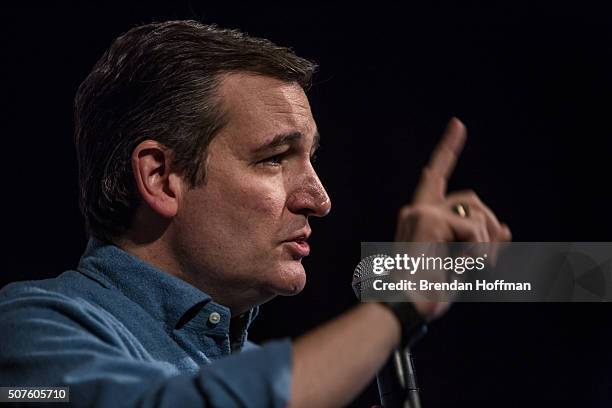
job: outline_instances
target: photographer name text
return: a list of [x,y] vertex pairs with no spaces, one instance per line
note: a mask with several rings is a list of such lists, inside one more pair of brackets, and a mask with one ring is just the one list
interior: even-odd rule
[[404,279],[396,282],[385,282],[381,279],[377,279],[373,281],[373,288],[377,291],[531,291],[532,287],[531,282],[509,282],[502,280],[489,281],[485,280],[477,280],[474,282],[463,282],[456,280],[449,282],[433,282],[423,279],[419,280],[418,282]]

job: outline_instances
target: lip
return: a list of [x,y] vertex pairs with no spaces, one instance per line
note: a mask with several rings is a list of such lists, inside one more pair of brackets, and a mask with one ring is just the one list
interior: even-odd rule
[[310,247],[308,243],[307,243],[305,239],[300,240],[296,239],[297,240],[285,241],[285,244],[288,244],[288,248],[296,255],[301,258],[301,257],[305,257],[309,255],[310,251]]
[[293,254],[300,258],[308,256],[310,252],[310,247],[307,241],[312,231],[308,228],[307,229],[300,231],[290,238],[283,242],[288,245],[288,247]]

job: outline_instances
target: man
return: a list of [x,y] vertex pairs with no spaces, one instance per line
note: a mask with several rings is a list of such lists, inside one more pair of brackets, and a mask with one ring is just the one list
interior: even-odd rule
[[[81,85],[75,100],[75,140],[79,162],[81,206],[92,238],[77,268],[51,280],[12,284],[0,291],[0,327],[4,333],[0,355],[0,386],[68,386],[74,406],[264,406],[321,407],[346,405],[360,392],[406,335],[399,322],[407,319],[388,304],[364,304],[292,342],[281,340],[257,346],[247,341],[247,330],[260,305],[278,295],[294,295],[305,286],[305,272],[300,260],[308,255],[309,217],[324,217],[330,210],[330,200],[310,162],[318,144],[318,132],[305,94],[315,65],[267,41],[191,21],[173,21],[137,27],[117,39]],[[396,239],[404,241],[509,241],[511,232],[473,192],[446,193],[446,182],[465,139],[465,129],[458,120],[452,120],[422,177],[412,204],[400,210]],[[416,302],[413,307],[428,321],[440,316],[447,307],[443,304]],[[354,338],[368,339],[347,349],[346,342]],[[461,216],[450,210],[457,205],[470,213]]]

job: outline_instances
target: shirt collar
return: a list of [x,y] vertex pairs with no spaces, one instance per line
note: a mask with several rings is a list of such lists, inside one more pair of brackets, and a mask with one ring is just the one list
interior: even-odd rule
[[[84,253],[80,259],[77,270],[101,283],[105,287],[115,289],[138,304],[155,318],[164,322],[170,330],[175,329],[179,322],[184,325],[190,316],[194,316],[193,308],[199,309],[208,304],[218,306],[214,308],[225,316],[225,321],[229,322],[230,311],[227,307],[214,303],[209,295],[186,282],[149,264],[116,246],[91,237]],[[246,330],[258,313],[258,308],[256,307],[240,317]]]

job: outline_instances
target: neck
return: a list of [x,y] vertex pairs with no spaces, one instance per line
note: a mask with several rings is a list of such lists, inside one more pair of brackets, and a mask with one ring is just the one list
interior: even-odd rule
[[250,288],[246,288],[242,285],[233,285],[229,282],[219,281],[200,271],[196,273],[189,273],[188,269],[181,265],[172,251],[165,234],[154,240],[141,240],[141,234],[127,233],[122,236],[114,239],[113,243],[120,248],[162,271],[174,276],[188,283],[209,295],[214,302],[229,308],[232,316],[238,316],[248,311],[254,307],[274,297],[269,297],[262,302],[260,294],[254,294]]
[[214,302],[229,308],[232,316],[238,316],[274,297],[263,294],[241,281],[228,280],[229,276],[222,273],[209,273],[200,265],[190,263],[188,254],[182,254],[175,244],[177,240],[170,220],[166,218],[161,218],[150,210],[147,206],[141,206],[137,211],[131,228],[119,237],[116,237],[113,241],[117,246],[147,263],[188,283],[210,296]]

